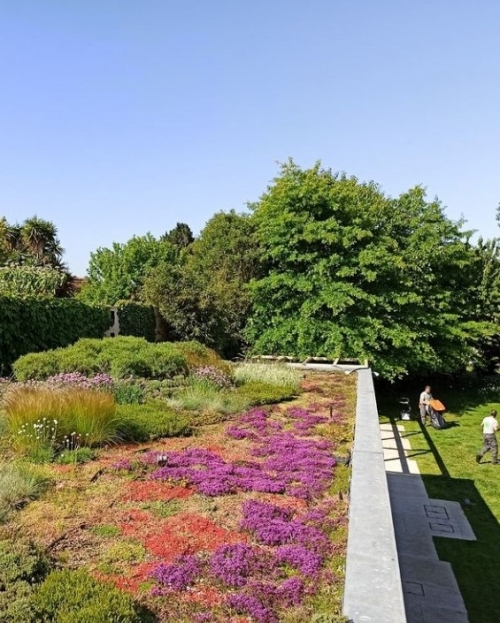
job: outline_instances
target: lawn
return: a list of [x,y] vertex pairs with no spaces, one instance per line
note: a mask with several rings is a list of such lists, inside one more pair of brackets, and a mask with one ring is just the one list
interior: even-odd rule
[[[440,559],[451,562],[467,607],[471,623],[490,623],[500,620],[500,601],[498,597],[498,575],[500,555],[500,467],[491,464],[491,457],[487,455],[479,466],[475,461],[475,456],[482,444],[481,421],[494,408],[500,411],[500,381],[498,377],[479,379],[466,377],[459,380],[437,380],[433,385],[433,394],[444,402],[448,409],[446,418],[450,425],[447,429],[438,431],[430,427],[422,428],[417,421],[403,422],[406,431],[412,434],[410,438],[413,458],[417,460],[428,494],[433,498],[453,500],[461,503],[477,538],[476,542],[436,538],[435,542]],[[379,412],[383,418],[396,418],[399,410],[398,401],[400,396],[410,396],[414,413],[423,385],[378,386],[377,393]]]
[[[25,499],[0,527],[0,540],[33,543],[48,556],[50,569],[87,570],[100,583],[113,586],[132,598],[140,619],[116,618],[121,623],[134,620],[185,623],[222,622],[299,623],[340,620],[347,534],[347,494],[350,469],[335,461],[336,454],[345,457],[351,445],[355,402],[355,378],[339,374],[309,374],[302,379],[300,395],[293,400],[270,406],[255,406],[236,414],[211,417],[210,413],[191,412],[191,435],[159,437],[147,443],[111,443],[96,450],[91,461],[81,464],[76,461],[43,464],[46,488],[31,501]],[[145,409],[146,416],[154,405],[132,405],[135,412]],[[95,622],[80,615],[81,623]],[[6,456],[11,456],[12,448],[5,447]],[[247,379],[249,393],[254,381]],[[10,619],[14,623],[30,619]]]

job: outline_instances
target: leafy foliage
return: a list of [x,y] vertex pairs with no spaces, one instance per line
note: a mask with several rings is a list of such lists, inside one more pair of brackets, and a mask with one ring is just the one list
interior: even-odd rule
[[190,246],[194,241],[194,237],[191,228],[185,223],[180,223],[178,222],[174,228],[165,234],[162,238],[176,247],[180,249],[184,249]]
[[110,325],[107,309],[87,305],[74,299],[56,299],[46,300],[0,297],[0,370],[3,374],[8,373],[14,361],[25,354],[66,346],[83,337],[101,337]]
[[158,307],[170,327],[173,338],[180,340],[198,340],[229,357],[236,355],[242,347],[242,331],[249,305],[249,295],[244,285],[259,272],[258,248],[252,243],[254,228],[250,216],[232,211],[228,213],[220,212],[210,219],[198,238],[189,246],[189,252],[178,256],[178,262],[174,264],[168,259],[159,264],[145,281],[143,293],[145,300]]
[[134,301],[121,301],[116,304],[118,312],[120,335],[129,336],[142,337],[151,342],[155,341],[155,334],[156,322],[154,310],[151,306],[142,304]]
[[60,270],[48,266],[40,267],[29,265],[21,266],[8,266],[0,267],[0,296],[6,297],[31,298],[53,298],[64,285],[67,281],[68,275]]
[[366,183],[322,169],[319,164],[305,171],[289,160],[269,189],[252,208],[264,265],[264,276],[252,282],[253,308],[246,334],[256,353],[304,356],[316,355],[368,358],[374,368],[387,378],[418,372],[453,371],[462,368],[472,356],[475,342],[492,330],[488,323],[477,321],[473,301],[469,296],[472,286],[474,257],[461,223],[447,220],[439,201],[427,202],[423,188],[415,187],[394,200],[385,196],[375,183]]
[[0,219],[0,262],[17,265],[29,264],[37,266],[51,266],[57,268],[63,268],[61,261],[64,251],[57,236],[57,228],[53,223],[34,216],[26,220],[21,224],[10,225],[4,218]]
[[118,301],[138,298],[143,283],[149,272],[163,260],[173,261],[177,254],[177,249],[167,241],[157,240],[150,234],[141,237],[135,236],[125,244],[113,243],[112,248],[100,248],[91,254],[87,280],[78,296],[82,300],[89,303],[115,305]]

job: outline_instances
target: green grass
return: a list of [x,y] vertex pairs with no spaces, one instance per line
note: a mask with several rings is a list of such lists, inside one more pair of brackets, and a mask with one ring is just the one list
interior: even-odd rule
[[[436,538],[435,543],[440,559],[451,562],[468,610],[470,623],[489,623],[500,620],[500,601],[498,597],[498,573],[500,557],[500,467],[491,464],[491,457],[486,455],[483,464],[477,465],[474,457],[482,445],[481,420],[494,408],[500,411],[500,377],[484,380],[465,378],[458,381],[438,380],[433,386],[433,394],[441,399],[447,407],[446,420],[450,424],[449,428],[439,431],[429,427],[422,429],[418,421],[404,422],[405,430],[410,439],[413,458],[417,460],[429,497],[457,501],[461,503],[477,538],[476,543],[451,539]],[[380,415],[384,417],[397,417],[399,409],[398,400],[400,395],[408,395],[412,402],[412,409],[415,413],[417,398],[423,386],[396,386],[391,389],[387,387],[379,387],[377,394]]]

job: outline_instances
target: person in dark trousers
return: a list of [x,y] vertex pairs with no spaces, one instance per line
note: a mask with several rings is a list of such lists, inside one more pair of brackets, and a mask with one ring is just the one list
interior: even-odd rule
[[432,400],[431,388],[428,384],[420,395],[419,400],[419,408],[422,425],[426,425],[427,419],[428,417],[430,421],[430,415],[428,411],[428,407],[430,400]]
[[498,429],[497,412],[496,410],[492,410],[488,416],[484,418],[481,424],[483,432],[483,446],[481,451],[476,456],[476,462],[479,463],[485,454],[490,450],[492,454],[492,464],[499,464],[498,457],[498,446],[496,437],[496,433]]

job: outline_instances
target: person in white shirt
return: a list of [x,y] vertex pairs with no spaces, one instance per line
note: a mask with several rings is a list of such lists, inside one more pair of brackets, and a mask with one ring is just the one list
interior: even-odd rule
[[426,425],[427,418],[429,415],[428,410],[428,406],[431,399],[432,401],[431,386],[426,386],[424,390],[420,395],[419,400],[419,408],[422,425]]
[[481,424],[483,432],[483,448],[476,456],[476,462],[479,463],[485,454],[490,450],[492,454],[492,464],[499,464],[498,457],[498,446],[496,437],[496,433],[498,429],[497,412],[496,410],[492,410],[489,416],[484,418]]

